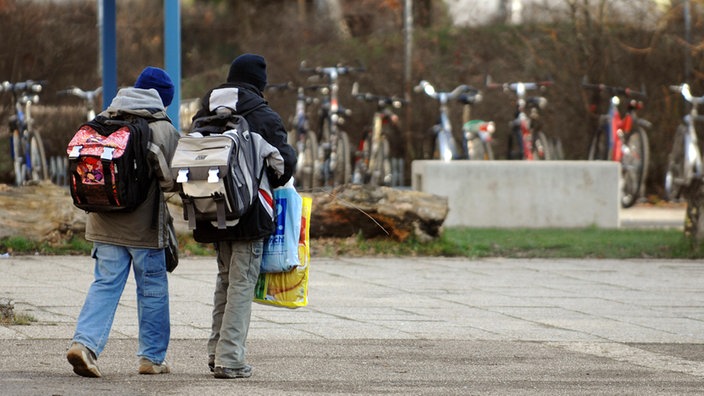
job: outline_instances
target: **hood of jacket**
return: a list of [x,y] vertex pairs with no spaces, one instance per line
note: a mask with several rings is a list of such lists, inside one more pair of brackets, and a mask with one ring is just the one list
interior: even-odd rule
[[[234,101],[235,103],[227,107],[233,107],[237,114],[245,114],[249,111],[267,102],[266,101],[255,87],[246,83],[241,83],[225,83],[212,90],[208,96],[209,100],[209,107],[212,112],[214,105],[212,101],[217,100],[219,92],[224,92],[223,96],[227,96],[229,101]],[[233,99],[232,95],[233,91],[237,93],[237,97]]]
[[117,94],[113,99],[110,105],[104,112],[109,116],[114,116],[120,112],[133,114],[144,117],[153,118],[166,118],[166,110],[156,89],[144,89],[129,87],[118,90]]

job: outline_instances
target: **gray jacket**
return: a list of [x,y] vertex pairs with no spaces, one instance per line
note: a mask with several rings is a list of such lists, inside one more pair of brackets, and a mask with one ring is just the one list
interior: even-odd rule
[[157,91],[153,89],[141,89],[131,87],[120,89],[110,105],[101,115],[112,118],[119,113],[131,114],[148,119],[152,133],[152,141],[148,158],[157,180],[151,186],[147,199],[134,212],[124,213],[101,213],[91,212],[88,216],[85,236],[87,240],[125,246],[144,248],[163,248],[167,246],[168,230],[167,226],[170,216],[165,201],[163,192],[176,192],[177,187],[171,176],[169,166],[179,138],[179,133],[170,122]]

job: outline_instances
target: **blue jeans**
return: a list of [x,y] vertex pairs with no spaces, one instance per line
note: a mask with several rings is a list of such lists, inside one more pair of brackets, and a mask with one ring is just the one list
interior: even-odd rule
[[79,315],[73,341],[82,343],[98,357],[106,345],[116,311],[130,271],[132,263],[136,284],[139,330],[139,345],[137,355],[159,364],[164,361],[170,337],[170,327],[168,282],[163,249],[134,248],[95,242],[92,255],[95,260],[94,280],[89,289],[85,302]]
[[263,246],[263,239],[252,241],[225,241],[217,243],[217,254],[218,272],[214,297],[214,305],[212,315],[212,331],[207,345],[208,355],[215,355],[215,365],[237,369],[245,366],[246,342],[249,327],[255,287],[259,276]]

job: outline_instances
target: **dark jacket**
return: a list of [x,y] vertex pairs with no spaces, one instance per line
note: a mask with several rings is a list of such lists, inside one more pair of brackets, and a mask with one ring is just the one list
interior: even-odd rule
[[[284,160],[284,174],[280,176],[267,167],[267,176],[268,182],[272,189],[286,184],[292,176],[295,170],[297,157],[294,148],[287,143],[287,132],[280,117],[268,104],[259,91],[254,86],[244,83],[225,83],[209,91],[201,100],[201,107],[192,119],[214,114],[210,111],[211,94],[214,90],[222,88],[238,88],[238,95],[235,112],[244,116],[248,123],[251,131],[259,134],[270,144],[278,149]],[[242,217],[237,225],[220,230],[209,222],[197,222],[194,232],[194,239],[199,242],[215,242],[223,240],[252,240],[264,238],[273,233],[275,226],[275,222],[268,211],[263,207],[259,199],[249,212]]]

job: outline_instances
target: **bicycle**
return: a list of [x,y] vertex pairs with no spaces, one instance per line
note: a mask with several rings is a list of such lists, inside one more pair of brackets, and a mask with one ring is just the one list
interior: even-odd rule
[[364,67],[356,67],[337,65],[336,66],[308,68],[303,61],[300,66],[300,72],[315,75],[324,79],[327,85],[321,90],[323,97],[319,110],[318,147],[317,161],[319,165],[314,171],[313,180],[313,187],[334,187],[338,185],[346,184],[351,181],[351,154],[348,134],[342,128],[344,117],[351,114],[350,110],[340,106],[338,99],[339,84],[338,82],[339,76],[359,72],[365,71]]
[[[75,96],[82,100],[87,121],[93,120],[96,116],[97,99],[102,92],[102,87],[87,91],[74,86],[63,90],[57,91],[57,96]],[[62,156],[52,156],[49,160],[49,174],[51,181],[60,186],[66,185],[68,180],[68,158],[64,155]]]
[[549,160],[554,159],[550,143],[543,131],[539,113],[547,106],[547,99],[542,96],[527,96],[528,91],[538,90],[543,91],[553,83],[551,81],[533,82],[492,83],[488,77],[486,86],[490,89],[501,89],[505,92],[511,92],[516,95],[515,110],[515,118],[509,123],[510,133],[508,137],[507,159],[526,160]]
[[492,146],[493,140],[492,136],[495,131],[495,123],[492,121],[486,121],[479,119],[471,120],[471,107],[482,100],[481,92],[477,91],[473,91],[468,93],[459,95],[458,101],[463,105],[462,119],[463,123],[462,131],[465,159],[470,160],[494,160],[494,155]]
[[15,185],[19,186],[31,182],[36,182],[48,179],[47,163],[44,146],[40,133],[34,129],[31,107],[39,101],[39,94],[46,83],[42,81],[26,80],[28,81],[12,83],[6,80],[0,87],[0,92],[12,92],[13,100],[14,114],[9,118],[11,157],[13,161],[14,179]]
[[266,89],[272,91],[276,91],[295,90],[296,96],[295,111],[290,120],[291,128],[288,134],[289,144],[293,146],[296,150],[298,159],[297,162],[296,172],[294,176],[296,184],[300,191],[312,191],[314,184],[314,177],[316,168],[320,168],[317,164],[318,143],[316,134],[310,127],[310,121],[308,117],[308,107],[312,104],[317,103],[317,98],[307,95],[305,91],[317,91],[325,88],[325,86],[318,85],[302,86],[296,86],[292,83],[285,83],[283,84],[274,84],[268,85]]
[[403,159],[398,156],[392,156],[390,140],[401,135],[401,131],[399,123],[399,118],[393,109],[399,109],[407,103],[404,99],[394,96],[386,96],[369,93],[360,93],[358,89],[358,83],[354,82],[352,92],[352,96],[361,101],[376,103],[376,109],[373,115],[371,128],[365,130],[359,145],[355,161],[353,183],[358,184],[367,184],[375,186],[400,186],[403,179]]
[[460,84],[451,91],[442,92],[436,90],[432,84],[425,80],[421,80],[418,85],[414,88],[414,92],[422,92],[439,102],[439,117],[437,123],[431,127],[430,131],[434,137],[434,141],[432,158],[447,161],[461,159],[461,155],[458,150],[456,142],[452,132],[452,127],[449,115],[448,103],[453,100],[457,100],[463,95],[479,92],[475,89],[465,84]]
[[[646,97],[644,92],[635,91],[629,88],[609,86],[602,84],[591,84],[585,81],[581,84],[585,89],[592,90],[598,95],[606,94],[610,97],[608,109],[606,113],[599,115],[599,124],[591,140],[588,157],[589,160],[607,160],[619,162],[621,166],[621,205],[624,209],[634,205],[641,194],[641,190],[645,184],[649,156],[648,139],[645,129],[651,126],[648,121],[637,116],[637,110],[642,109],[642,102],[634,98],[642,99]],[[622,114],[619,108],[621,97],[630,98],[625,112]]]
[[698,115],[698,106],[704,102],[704,96],[696,97],[692,95],[688,84],[683,84],[669,87],[672,91],[680,93],[686,102],[690,104],[689,113],[683,117],[683,121],[676,129],[672,150],[668,157],[668,165],[665,180],[665,191],[667,201],[679,198],[683,188],[690,186],[693,180],[702,179],[702,160],[695,126],[695,122],[704,122],[704,116]]

